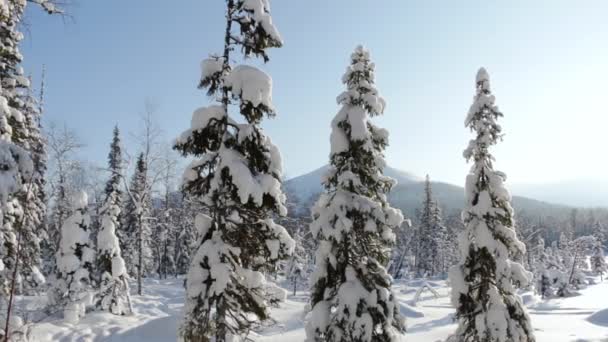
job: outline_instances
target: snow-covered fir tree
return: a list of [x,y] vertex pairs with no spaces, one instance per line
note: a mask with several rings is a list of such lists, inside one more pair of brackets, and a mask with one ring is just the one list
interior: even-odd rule
[[433,215],[433,227],[434,241],[433,245],[437,248],[437,256],[433,260],[434,275],[438,275],[447,276],[450,267],[454,265],[453,259],[450,253],[450,248],[454,243],[454,241],[448,241],[448,232],[447,228],[443,222],[442,211],[439,203],[435,200],[433,204],[432,217]]
[[200,211],[200,207],[194,205],[194,201],[187,198],[183,198],[179,207],[175,208],[173,214],[175,227],[174,232],[176,235],[174,238],[175,247],[174,248],[174,256],[176,271],[177,274],[186,274],[188,271],[192,257],[198,247],[197,243],[198,239],[196,229],[194,225],[194,217],[192,214]]
[[[24,36],[21,31],[23,19],[28,2],[24,1],[3,1],[0,11],[0,45],[2,52],[0,56],[0,82],[2,97],[0,120],[0,139],[21,147],[30,155],[35,164],[34,175],[26,182],[22,182],[22,190],[11,195],[9,210],[4,213],[3,234],[5,234],[3,246],[6,250],[4,261],[6,268],[3,272],[8,272],[14,266],[15,254],[18,248],[21,252],[17,274],[17,285],[29,289],[37,287],[44,282],[44,278],[39,270],[40,262],[39,228],[45,217],[44,186],[42,175],[44,171],[44,144],[40,135],[38,107],[31,91],[31,82],[25,75],[21,64],[23,57],[20,51],[20,45]],[[35,1],[45,11],[51,14],[58,12],[53,3],[47,0]],[[18,241],[11,236],[19,236],[19,248],[14,244]]]
[[63,308],[65,320],[70,323],[76,323],[84,316],[86,308],[92,301],[91,291],[94,283],[93,274],[95,259],[95,254],[89,234],[90,218],[88,211],[88,196],[84,191],[74,193],[71,199],[73,214],[63,223],[59,248],[56,257],[57,272],[53,287],[49,292],[49,305]]
[[602,246],[605,246],[608,241],[608,238],[606,230],[603,224],[598,220],[597,220],[593,223],[592,234]]
[[543,237],[539,235],[537,239],[536,245],[534,249],[535,252],[533,272],[533,276],[535,284],[536,293],[540,294],[542,298],[546,298],[549,294],[549,288],[550,284],[547,275],[547,267],[549,258]]
[[[30,80],[25,76],[21,64],[23,57],[19,49],[24,34],[20,31],[24,14],[28,1],[3,1],[0,5],[0,47],[2,51],[0,55],[0,126],[1,156],[3,165],[2,176],[6,183],[2,183],[2,212],[0,226],[0,297],[0,308],[3,318],[10,293],[17,289],[9,283],[14,278],[16,286],[25,286],[26,289],[40,285],[45,280],[38,270],[39,264],[39,244],[38,233],[35,221],[44,217],[44,210],[37,206],[45,199],[37,197],[41,194],[35,187],[38,183],[37,178],[33,176],[32,156],[36,132],[29,132],[29,123],[37,118],[34,112],[29,111],[36,108],[31,97]],[[48,13],[56,13],[53,4],[45,0],[37,1]],[[8,341],[14,337],[13,330],[9,331],[2,330],[2,338]],[[16,329],[20,319],[13,314],[10,329]],[[22,169],[26,159],[30,168]],[[12,187],[19,184],[18,192]]]
[[123,171],[119,129],[115,127],[113,133],[113,138],[108,158],[108,165],[110,173],[110,177],[106,184],[105,191],[105,199],[100,211],[100,222],[97,237],[97,272],[100,276],[98,287],[99,291],[96,301],[96,306],[102,310],[106,310],[118,315],[131,314],[132,310],[130,300],[128,277],[125,263],[122,257],[118,238],[116,233],[119,228],[121,207],[122,203],[121,179]]
[[446,268],[449,272],[450,268],[460,262],[460,250],[458,244],[458,237],[460,233],[464,230],[463,221],[462,223],[461,215],[459,211],[455,211],[447,215],[445,220],[446,234],[444,250],[443,252],[446,263]]
[[432,189],[429,176],[427,175],[425,181],[425,191],[422,209],[420,213],[420,221],[418,229],[418,249],[416,265],[416,274],[421,277],[428,276],[434,276],[446,271],[447,263],[447,253],[444,252],[446,247],[447,230],[443,224],[440,209],[432,194]]
[[[19,250],[12,250],[9,248],[19,248],[20,238],[15,231],[14,225],[19,224],[14,220],[15,203],[12,196],[23,189],[23,184],[29,182],[34,171],[32,162],[27,151],[9,142],[0,139],[0,219],[4,223],[0,230],[0,336],[4,339],[7,334],[4,330],[5,324],[7,320],[7,308],[9,304],[9,297],[14,290],[11,286],[11,281],[13,276],[12,272],[19,261],[17,257]],[[10,323],[9,330],[14,331],[20,329],[22,325],[22,320],[18,317],[14,315],[8,319]],[[7,100],[2,96],[0,87],[0,106],[5,105]],[[10,215],[13,219],[6,219]]]
[[127,266],[128,273],[132,276],[138,278],[138,282],[154,270],[154,262],[151,245],[152,234],[150,225],[151,209],[151,195],[147,172],[147,167],[143,152],[138,156],[133,176],[130,183],[129,189],[126,194],[126,202],[124,214],[119,237],[120,237],[122,255]]
[[595,245],[594,250],[593,248],[593,253],[590,259],[591,269],[593,273],[600,276],[601,280],[603,280],[603,275],[608,272],[608,265],[606,261],[605,252],[604,254],[603,244],[598,240]]
[[420,211],[420,221],[418,227],[418,250],[416,264],[416,274],[420,277],[430,276],[434,275],[434,270],[435,258],[437,257],[438,247],[436,237],[433,233],[434,224],[433,219],[433,212],[434,204],[429,176],[427,174],[425,181],[424,196],[422,209]]
[[45,179],[46,165],[46,143],[41,131],[40,116],[42,112],[42,106],[34,97],[30,88],[22,98],[24,105],[23,109],[24,117],[24,126],[28,133],[23,142],[23,146],[30,154],[33,163],[34,171],[30,182],[24,185],[18,197],[23,206],[23,216],[21,228],[22,239],[21,248],[21,283],[22,290],[29,294],[37,290],[45,281],[42,271],[41,242],[48,238],[46,227],[46,193],[45,189],[46,183]]
[[308,278],[308,255],[303,242],[303,236],[302,232],[298,231],[291,234],[293,236],[295,243],[295,248],[285,267],[285,275],[291,284],[293,291],[294,297],[299,287],[308,283],[306,281]]
[[473,131],[476,135],[475,139],[471,140],[463,155],[467,161],[473,160],[472,168],[466,178],[465,193],[465,207],[463,211],[465,230],[460,236],[461,262],[451,269],[449,277],[452,285],[452,301],[457,310],[458,328],[448,341],[461,342],[531,342],[535,339],[529,316],[521,300],[515,292],[517,286],[526,286],[532,277],[517,261],[525,252],[525,246],[518,239],[514,229],[513,210],[510,203],[511,195],[504,185],[506,175],[494,169],[493,163],[494,159],[489,150],[494,145],[502,138],[502,129],[497,120],[503,115],[495,104],[495,96],[491,93],[489,76],[485,69],[481,68],[476,75],[476,94],[465,121],[465,126]]
[[[277,263],[291,255],[294,243],[284,228],[273,221],[273,215],[286,216],[285,196],[281,189],[282,163],[278,149],[260,127],[264,115],[275,116],[275,110],[271,100],[272,81],[269,75],[255,67],[247,65],[231,66],[231,52],[240,47],[246,56],[257,56],[268,62],[266,49],[283,45],[281,36],[273,24],[268,0],[226,0],[226,20],[224,53],[220,56],[213,56],[203,61],[200,86],[217,100],[218,104],[198,109],[194,112],[190,128],[177,139],[175,146],[183,155],[194,156],[195,160],[186,168],[182,187],[190,198],[198,200],[203,209],[197,216],[195,222],[200,239],[187,276],[185,314],[179,337],[185,341],[210,341],[223,342],[244,337],[256,324],[269,318],[264,271],[274,271]],[[242,121],[229,113],[233,106],[240,110]]]
[[405,328],[405,320],[400,314],[400,308],[391,289],[392,279],[385,269],[389,259],[389,247],[395,243],[394,231],[404,220],[400,210],[391,207],[387,200],[387,194],[396,182],[392,179],[383,175],[385,164],[383,152],[388,143],[388,131],[373,124],[369,119],[384,113],[385,103],[375,86],[375,67],[366,48],[358,46],[351,55],[350,62],[342,79],[347,89],[337,97],[337,101],[342,107],[332,121],[330,167],[324,181],[325,189],[313,208],[313,221],[310,228],[320,243],[316,254],[316,267],[311,278],[311,317],[306,326],[307,341],[349,342],[398,341]]

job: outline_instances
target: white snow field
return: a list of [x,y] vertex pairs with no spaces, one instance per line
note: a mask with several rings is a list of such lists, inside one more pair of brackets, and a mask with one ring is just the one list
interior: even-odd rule
[[[131,295],[136,315],[127,317],[98,312],[89,313],[75,325],[65,324],[61,318],[57,317],[35,324],[31,329],[31,341],[42,342],[52,341],[57,342],[166,342],[175,341],[184,299],[183,278],[163,280],[146,279],[143,296]],[[608,280],[595,285],[591,285],[580,291],[580,296],[542,301],[537,297],[527,293],[522,296],[528,307],[538,342],[608,342]],[[402,312],[407,318],[408,331],[403,341],[412,342],[431,342],[443,340],[456,328],[451,319],[454,311],[449,301],[449,288],[444,281],[428,281],[436,289],[440,297],[436,299],[431,291],[424,291],[414,307],[412,301],[418,289],[423,283],[419,281],[397,282],[394,289],[402,308]],[[262,342],[303,342],[305,338],[304,327],[305,309],[308,298],[306,292],[301,291],[295,296],[289,293],[286,302],[271,311],[277,322],[250,336],[253,340]],[[31,310],[44,303],[41,297],[34,299],[30,298],[19,303]]]

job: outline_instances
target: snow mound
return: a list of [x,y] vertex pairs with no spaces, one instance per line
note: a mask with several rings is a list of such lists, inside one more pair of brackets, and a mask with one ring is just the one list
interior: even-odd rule
[[587,318],[587,321],[591,323],[599,326],[608,327],[608,308],[604,309],[596,312]]
[[530,307],[534,306],[541,302],[541,298],[533,293],[531,292],[526,292],[528,293],[523,293],[521,296],[522,302],[525,306]]
[[424,313],[404,303],[400,303],[400,312],[402,316],[409,318],[420,318],[424,317]]
[[272,80],[268,74],[255,67],[247,65],[237,65],[225,79],[225,85],[231,88],[233,93],[240,96],[244,101],[249,102],[255,107],[262,105],[272,110],[273,109],[271,92],[272,94]]

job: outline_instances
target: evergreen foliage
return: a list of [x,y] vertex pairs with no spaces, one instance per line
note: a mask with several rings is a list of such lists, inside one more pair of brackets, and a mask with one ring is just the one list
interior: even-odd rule
[[504,173],[494,170],[493,163],[494,159],[488,150],[502,138],[502,128],[497,121],[503,115],[495,104],[495,97],[491,93],[489,76],[485,69],[481,68],[476,77],[476,96],[465,121],[465,126],[471,129],[476,135],[463,154],[467,161],[472,160],[473,165],[466,179],[465,194],[465,206],[463,217],[466,229],[459,237],[462,261],[450,270],[450,279],[452,286],[452,301],[457,310],[458,328],[448,341],[460,342],[464,341],[477,342],[533,342],[535,338],[530,319],[522,302],[515,292],[516,286],[525,287],[532,276],[524,270],[522,265],[514,261],[521,258],[525,252],[525,245],[518,240],[514,227],[513,210],[510,203],[511,197],[503,183],[506,177]]
[[392,179],[383,175],[385,164],[383,152],[388,143],[388,131],[373,124],[369,118],[383,114],[385,103],[375,87],[375,67],[367,50],[360,46],[351,54],[350,63],[342,79],[347,88],[336,100],[342,107],[332,122],[330,167],[324,181],[325,191],[314,206],[311,230],[319,242],[316,257],[316,267],[311,278],[312,287],[311,294],[312,316],[306,327],[307,341],[356,342],[370,341],[389,342],[399,341],[405,326],[405,320],[400,314],[400,308],[391,289],[392,279],[385,269],[390,257],[390,248],[395,242],[394,230],[404,221],[401,211],[391,207],[387,200],[387,194],[396,182]]

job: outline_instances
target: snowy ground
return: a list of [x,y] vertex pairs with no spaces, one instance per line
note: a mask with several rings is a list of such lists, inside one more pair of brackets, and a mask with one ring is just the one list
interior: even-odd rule
[[[31,330],[31,340],[38,342],[54,341],[61,342],[116,342],[129,341],[162,342],[175,341],[179,318],[183,304],[183,296],[182,279],[155,280],[147,279],[144,296],[133,295],[133,302],[137,315],[130,317],[119,317],[105,313],[90,313],[78,325],[72,326],[55,319],[36,324]],[[539,302],[529,295],[525,296],[536,332],[537,342],[608,342],[608,281],[581,290],[581,296]],[[449,302],[448,295],[449,289],[444,282],[430,282],[438,291],[441,298],[435,299],[430,292],[424,292],[422,299],[414,308],[409,306],[420,284],[415,281],[408,284],[398,283],[394,289],[403,305],[402,312],[408,319],[408,332],[404,341],[411,342],[431,342],[443,339],[456,328],[452,321],[452,315],[454,311]],[[306,292],[298,292],[296,296],[289,295],[287,301],[279,308],[273,309],[273,315],[278,323],[259,332],[253,339],[262,342],[304,341],[304,309],[308,298]],[[28,301],[27,306],[41,305],[33,301]]]

